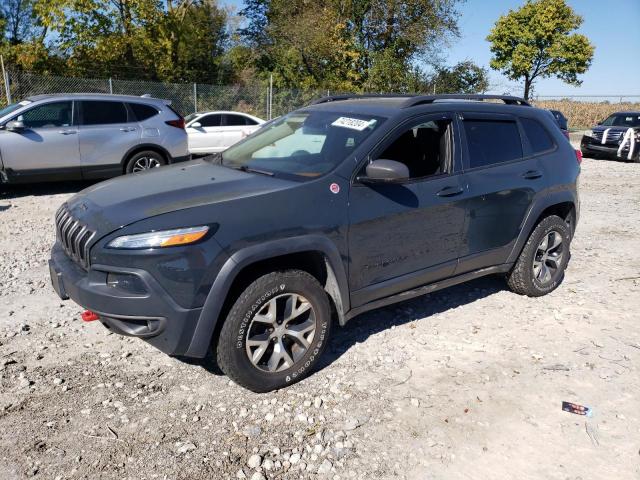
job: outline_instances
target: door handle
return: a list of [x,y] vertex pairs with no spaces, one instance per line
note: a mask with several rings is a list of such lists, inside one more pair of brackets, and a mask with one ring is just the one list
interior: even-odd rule
[[129,132],[134,131],[137,129],[134,127],[125,127],[118,129],[123,132]]
[[521,175],[523,178],[528,179],[537,179],[542,177],[542,173],[540,171],[536,170],[530,170]]
[[75,134],[78,132],[75,130],[62,130],[58,132],[63,135],[68,135]]
[[440,197],[450,197],[458,195],[463,193],[464,191],[465,190],[461,187],[455,186],[448,186],[437,192],[436,195]]

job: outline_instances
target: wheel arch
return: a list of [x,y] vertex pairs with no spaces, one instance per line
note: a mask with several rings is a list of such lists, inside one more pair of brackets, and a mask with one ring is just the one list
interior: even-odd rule
[[122,174],[126,173],[126,167],[128,162],[132,156],[143,151],[148,151],[146,150],[154,151],[162,155],[168,164],[172,163],[172,158],[168,151],[163,147],[157,144],[149,143],[145,143],[143,144],[139,144],[132,147],[125,153],[121,161]]
[[507,263],[515,263],[531,233],[541,220],[551,215],[556,215],[564,219],[569,224],[571,236],[575,231],[576,225],[578,218],[577,197],[571,192],[568,191],[564,192],[557,192],[551,195],[545,196],[544,199],[537,202],[531,207],[524,221],[518,237],[513,249],[508,259]]
[[206,299],[190,344],[186,353],[188,357],[201,357],[205,356],[212,341],[219,332],[226,314],[241,291],[250,283],[263,274],[278,270],[293,269],[303,270],[316,277],[327,293],[341,325],[345,323],[345,314],[349,309],[349,299],[346,274],[342,260],[337,248],[328,238],[314,235],[273,241],[245,248],[232,254],[222,267],[216,278]]

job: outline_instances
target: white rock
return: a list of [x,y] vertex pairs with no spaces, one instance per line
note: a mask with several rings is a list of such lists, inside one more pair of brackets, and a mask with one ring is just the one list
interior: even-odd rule
[[190,442],[187,442],[180,445],[177,450],[177,453],[182,454],[184,454],[197,448],[196,445]]
[[293,465],[297,464],[300,461],[301,457],[299,453],[295,453],[291,455],[288,460]]
[[250,478],[250,480],[266,480],[263,474],[259,472],[255,472]]
[[318,474],[321,475],[330,473],[333,466],[331,462],[327,459],[326,458],[318,468]]
[[255,469],[259,467],[261,465],[262,461],[262,457],[257,454],[253,454],[255,455],[250,456],[247,462],[247,464],[250,468]]

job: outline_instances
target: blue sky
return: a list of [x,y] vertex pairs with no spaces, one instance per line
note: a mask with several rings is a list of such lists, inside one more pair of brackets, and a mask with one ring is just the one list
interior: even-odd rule
[[[574,10],[584,18],[584,22],[579,31],[587,36],[596,47],[593,63],[589,71],[580,77],[583,81],[582,87],[573,87],[555,79],[540,79],[535,86],[535,93],[539,95],[640,95],[640,58],[638,51],[640,44],[640,0],[567,0]],[[525,0],[468,0],[460,6],[461,15],[459,22],[461,37],[453,41],[444,53],[449,64],[454,64],[461,60],[470,59],[482,66],[488,67],[491,56],[488,43],[485,39],[496,20],[499,16],[523,4]],[[514,94],[521,94],[521,86],[510,81],[495,71],[491,71],[490,76],[497,93],[502,93],[508,89]],[[239,8],[242,4],[242,0],[222,0],[221,3]]]

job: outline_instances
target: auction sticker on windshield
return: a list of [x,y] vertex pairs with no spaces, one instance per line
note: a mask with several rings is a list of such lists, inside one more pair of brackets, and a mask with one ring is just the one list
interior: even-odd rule
[[331,124],[333,126],[347,128],[359,131],[363,131],[376,120],[365,120],[347,117],[340,117]]

